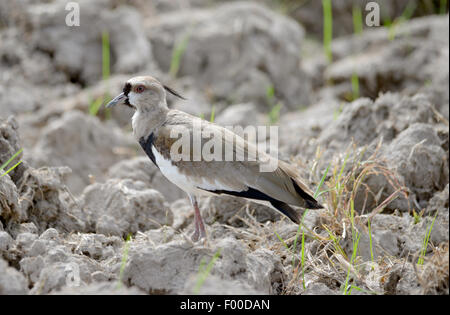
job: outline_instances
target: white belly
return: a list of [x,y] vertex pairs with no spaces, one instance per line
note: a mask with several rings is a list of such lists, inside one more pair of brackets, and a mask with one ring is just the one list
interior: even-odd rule
[[175,165],[172,164],[170,160],[165,159],[155,148],[156,147],[152,146],[152,151],[155,157],[155,161],[163,175],[170,181],[181,189],[190,194],[195,193],[196,189],[189,180],[186,175],[182,174]]
[[170,181],[184,191],[189,194],[194,195],[216,195],[207,191],[209,190],[213,191],[216,190],[233,190],[220,183],[213,179],[207,180],[203,178],[191,178],[180,172],[179,170],[170,160],[166,159],[152,146],[152,151],[154,155],[156,163],[158,166],[162,174]]

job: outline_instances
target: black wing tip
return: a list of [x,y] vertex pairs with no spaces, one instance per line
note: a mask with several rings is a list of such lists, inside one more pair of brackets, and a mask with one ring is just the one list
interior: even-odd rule
[[287,204],[281,201],[275,199],[267,195],[260,191],[250,187],[247,190],[238,192],[237,191],[215,190],[206,190],[212,193],[219,194],[225,194],[233,196],[246,198],[258,200],[262,200],[269,201],[273,207],[288,217],[289,219],[298,224],[301,222],[301,217],[299,213],[294,209]]
[[285,215],[292,221],[297,224],[300,224],[301,220],[301,216],[300,213],[287,204],[283,202],[279,201],[271,201],[271,205],[279,211]]
[[187,100],[186,98],[181,95],[173,89],[165,85],[163,85],[164,89],[173,95],[181,99],[186,100]]
[[306,205],[305,208],[312,209],[320,209],[324,208],[321,204],[316,201],[314,197],[313,197],[302,189],[301,188],[296,182],[295,180],[291,178],[293,184],[296,191],[299,195],[305,202]]
[[325,207],[319,203],[315,200],[305,200],[306,204],[306,208],[309,209],[322,209]]
[[[272,206],[281,212],[285,215],[293,222],[297,224],[300,224],[302,219],[301,213],[294,209],[286,203],[278,201],[271,201]],[[310,209],[319,209],[323,208],[323,206],[317,202],[313,202],[308,200],[306,201],[307,207],[305,208]]]
[[[237,192],[238,191],[215,190],[206,190],[212,193],[219,194],[225,194],[233,196],[247,198],[252,199],[269,201],[273,207],[288,217],[292,221],[297,224],[300,224],[301,220],[301,216],[299,212],[291,207],[286,203],[275,199],[253,188],[249,187],[248,190]],[[309,199],[304,199],[306,204],[305,208],[310,209],[320,209],[324,207],[316,201],[313,197],[307,195]]]

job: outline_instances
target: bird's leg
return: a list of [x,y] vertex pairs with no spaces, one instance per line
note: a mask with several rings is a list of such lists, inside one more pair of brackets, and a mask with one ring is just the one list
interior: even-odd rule
[[194,218],[195,230],[191,237],[192,241],[197,242],[199,239],[199,226],[197,217],[197,213],[195,209],[194,212]]
[[195,243],[196,242],[201,238],[206,238],[206,232],[202,217],[199,209],[197,200],[195,196],[190,196],[191,202],[194,208],[194,212],[195,228],[194,234],[192,235],[192,239]]

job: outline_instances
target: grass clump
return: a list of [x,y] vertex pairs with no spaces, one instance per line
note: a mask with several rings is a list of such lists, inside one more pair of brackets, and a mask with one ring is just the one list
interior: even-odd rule
[[[375,261],[372,237],[372,228],[370,220],[403,192],[403,188],[397,181],[394,174],[385,167],[383,162],[376,157],[381,144],[380,142],[378,147],[372,155],[366,158],[366,150],[348,150],[340,162],[336,163],[332,166],[330,179],[326,182],[328,189],[323,192],[327,194],[327,221],[322,227],[327,231],[328,237],[322,244],[330,243],[328,258],[343,268],[337,272],[342,278],[342,294],[351,294],[352,289],[364,290],[356,285],[355,281],[360,282],[358,269],[363,266],[358,256],[362,233],[366,234],[368,226],[369,249],[371,262]],[[368,207],[370,195],[375,202],[380,198],[367,185],[364,180],[371,176],[381,176],[385,177],[392,187],[393,192],[385,199],[372,208]],[[343,246],[351,240],[350,252]],[[359,208],[357,212],[355,206],[357,198],[359,202]]]
[[[372,217],[380,212],[399,195],[403,193],[403,189],[396,180],[394,174],[389,171],[377,156],[381,143],[372,155],[368,155],[365,149],[357,149],[353,145],[338,159],[333,160],[322,174],[317,188],[314,194],[315,199],[321,197],[321,202],[326,207],[320,213],[321,223],[313,230],[309,230],[303,223],[299,225],[291,249],[294,272],[293,279],[300,281],[304,291],[309,279],[333,279],[336,289],[340,288],[342,294],[349,295],[355,290],[368,294],[377,294],[381,292],[378,287],[372,288],[362,275],[369,271],[373,273],[380,272],[379,261],[375,261],[373,234],[371,222]],[[381,176],[385,177],[392,187],[393,193],[383,200],[367,186],[366,179],[370,176]],[[371,254],[366,262],[361,258],[362,244],[368,247],[366,252]],[[312,247],[304,245],[307,238],[311,240],[309,244],[317,244]],[[291,244],[288,239],[282,243],[285,248]],[[295,288],[295,282],[291,281],[289,288]],[[362,243],[363,235],[367,243]],[[293,262],[297,262],[296,269]]]
[[423,265],[414,265],[417,278],[421,286],[421,295],[431,294],[438,295],[449,295],[449,244],[448,242],[433,248],[433,254],[425,260]]

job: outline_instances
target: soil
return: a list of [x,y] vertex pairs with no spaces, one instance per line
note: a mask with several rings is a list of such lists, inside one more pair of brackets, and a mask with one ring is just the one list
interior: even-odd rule
[[[397,1],[385,8],[392,19],[401,15],[407,3],[418,3],[411,19],[398,20],[393,27],[365,27],[361,34],[352,34],[352,1],[344,1],[332,9],[337,19],[331,50],[334,58],[330,61],[323,54],[320,0],[299,7],[295,1],[154,1],[80,0],[81,26],[69,27],[64,23],[66,1],[0,1],[0,166],[22,148],[23,152],[0,173],[0,294],[449,294],[449,18],[421,5],[419,1]],[[189,238],[194,228],[194,212],[186,195],[162,176],[131,136],[131,109],[121,107],[108,112],[102,105],[94,115],[91,106],[119,93],[127,78],[148,73],[180,91],[189,101],[169,98],[168,105],[208,119],[213,111],[220,125],[263,125],[272,123],[279,126],[279,157],[295,165],[310,187],[323,191],[318,198],[326,209],[305,211],[302,229],[271,208],[234,197],[209,197],[200,199],[200,207],[207,226],[208,240],[194,244]],[[110,76],[102,79],[102,37],[109,33]],[[174,74],[172,53],[185,41],[177,70]],[[7,169],[21,159],[22,163],[7,174]],[[280,112],[273,117],[276,104],[281,104]],[[355,95],[355,77],[359,84]]]

